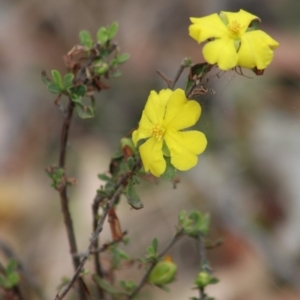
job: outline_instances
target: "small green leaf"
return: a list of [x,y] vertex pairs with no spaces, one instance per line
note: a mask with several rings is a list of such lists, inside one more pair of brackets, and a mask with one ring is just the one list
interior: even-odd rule
[[120,284],[125,290],[129,292],[133,291],[136,287],[137,286],[135,282],[131,280],[126,281],[124,280],[120,280]]
[[217,284],[219,281],[219,279],[215,277],[213,277],[212,279],[211,277],[210,284]]
[[108,39],[110,40],[114,38],[117,33],[118,29],[118,24],[117,22],[113,22],[112,25],[110,25],[107,29],[108,35]]
[[84,30],[83,30],[79,32],[79,39],[81,44],[86,47],[91,48],[93,45],[93,40],[90,33],[88,31]]
[[109,37],[107,29],[108,28],[102,27],[97,31],[97,39],[100,43],[102,45],[106,43],[109,38]]
[[44,83],[48,86],[51,82],[48,77],[45,71],[44,70],[41,74],[41,78]]
[[256,19],[252,20],[247,30],[245,31],[248,32],[256,30],[259,30],[259,26],[261,21],[259,20],[261,19]]
[[152,244],[151,244],[155,252],[156,253],[157,253],[158,247],[158,240],[156,237],[152,240]]
[[67,73],[64,77],[64,89],[66,90],[70,88],[71,87],[73,83],[74,75],[71,73]]
[[86,106],[79,102],[77,102],[73,101],[75,102],[76,110],[78,114],[78,116],[82,119],[86,119],[95,117],[94,116],[94,112],[92,107],[90,106]]
[[132,183],[133,182],[129,182],[129,183],[126,188],[125,193],[125,195],[127,199],[128,204],[133,208],[135,209],[139,209],[143,208],[143,204],[140,199],[138,195],[137,195],[134,187]]
[[75,102],[78,102],[73,100],[77,100],[84,96],[85,96],[87,89],[85,85],[81,85],[77,86],[73,86],[68,89],[71,99]]
[[59,72],[60,71],[54,70],[52,70],[51,73],[54,81],[61,91],[62,89],[63,91],[64,86],[63,88],[63,84],[61,76]]
[[116,78],[121,76],[122,74],[120,70],[116,70],[115,72],[111,74],[111,77],[115,77]]
[[196,64],[191,67],[190,70],[190,71],[186,85],[185,92],[188,92],[190,88],[191,88],[195,81],[199,81],[199,83],[200,83],[204,76],[211,70],[212,67],[213,66],[207,63],[199,63],[201,64]]
[[130,57],[128,53],[123,53],[123,54],[116,56],[115,59],[116,59],[118,64],[121,64],[126,62],[129,58]]
[[7,276],[7,283],[9,284],[9,288],[10,287],[16,286],[19,283],[20,279],[19,274],[16,272],[11,272],[13,273],[9,273]]
[[166,167],[165,171],[161,176],[161,177],[166,179],[169,180],[173,180],[176,175],[177,171],[175,167],[171,164],[171,160],[170,157],[164,157],[166,162]]
[[55,94],[61,94],[61,90],[54,82],[50,82],[47,87],[48,91]]
[[118,289],[113,286],[109,283],[95,274],[93,274],[92,278],[99,286],[109,294],[112,295],[117,295],[123,293]]
[[111,179],[112,178],[105,174],[98,174],[98,178],[103,181],[110,181]]
[[5,277],[1,274],[0,275],[0,287],[7,288],[8,283]]
[[129,157],[127,160],[127,163],[130,170],[133,170],[135,163],[134,158],[133,157]]
[[15,259],[11,259],[8,264],[8,266],[7,266],[5,271],[7,275],[8,274],[14,272],[16,269],[18,264],[16,260]]

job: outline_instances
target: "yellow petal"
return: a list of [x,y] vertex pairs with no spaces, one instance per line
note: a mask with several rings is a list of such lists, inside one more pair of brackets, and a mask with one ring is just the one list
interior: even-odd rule
[[160,91],[158,95],[155,91],[151,91],[144,109],[146,115],[150,121],[154,124],[159,124],[162,122],[165,112],[165,108],[170,96],[172,93],[172,91],[168,89]]
[[257,67],[257,69],[262,70],[266,68],[271,62],[273,58],[273,49],[277,48],[279,44],[267,34],[259,29],[254,31],[246,32],[242,37],[241,42],[241,46],[238,52],[238,65],[242,67],[248,68],[252,68]]
[[145,171],[150,171],[154,175],[158,177],[165,171],[166,167],[166,162],[163,156],[162,150],[163,140],[159,141],[152,137],[139,147],[139,149],[141,157]]
[[214,41],[212,41],[206,44],[203,48],[203,55],[206,61],[210,64],[215,64],[217,63],[219,68],[222,70],[228,70],[234,68],[237,64],[238,60],[238,56],[234,45],[234,40],[227,38],[225,39],[218,39]]
[[189,26],[189,35],[193,38],[199,43],[200,43],[210,38],[217,38],[226,37],[228,34],[228,30],[227,28],[221,20],[217,13],[207,16],[199,18],[190,18],[190,19],[193,24]]
[[201,154],[205,150],[207,143],[206,137],[202,132],[196,131],[191,131],[183,132],[171,130],[166,133],[165,138],[166,143],[170,151],[171,157],[171,164],[176,168],[183,171],[187,170],[193,167],[197,164],[198,159],[197,155]]
[[141,119],[139,123],[139,128],[132,133],[132,138],[135,146],[136,146],[138,141],[141,139],[147,138],[151,136],[153,125],[150,121],[148,117],[146,116],[145,111],[143,111]]
[[200,117],[201,111],[201,107],[196,101],[192,100],[187,100],[185,93],[182,89],[178,89],[173,92],[167,105],[166,110],[165,119],[163,125],[166,129],[170,128],[178,130],[190,127],[194,125]]
[[250,24],[253,20],[260,20],[258,17],[241,9],[239,12],[235,13],[222,11],[221,13],[223,13],[227,16],[228,22],[228,24],[233,24],[231,23],[235,22],[239,23],[241,27],[240,34],[243,34],[248,28]]

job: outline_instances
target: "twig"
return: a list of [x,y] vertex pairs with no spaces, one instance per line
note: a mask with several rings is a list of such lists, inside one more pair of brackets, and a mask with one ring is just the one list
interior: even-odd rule
[[[198,248],[200,260],[200,270],[203,271],[204,271],[210,274],[211,273],[211,269],[208,261],[206,257],[206,253],[205,246],[203,239],[203,236],[201,232],[199,232],[197,242],[198,240]],[[199,300],[206,300],[207,298],[203,287],[200,287],[199,290],[200,297]]]
[[[78,252],[73,224],[69,208],[69,200],[67,194],[67,185],[65,180],[63,185],[60,187],[59,192],[61,203],[61,207],[67,234],[71,256],[72,256],[72,261],[74,269],[75,270],[79,267],[80,261],[78,257],[74,257],[73,254]],[[69,103],[67,108],[66,113],[62,127],[60,145],[59,164],[59,168],[64,169],[65,173],[65,168],[66,152],[68,140],[70,126],[73,113],[75,105],[73,101],[69,98]],[[81,281],[79,284],[79,296],[81,300],[86,300],[85,287]]]
[[186,93],[186,97],[188,98],[192,97],[193,92],[196,87],[199,83],[196,79]]
[[179,230],[175,235],[166,247],[158,256],[158,257],[157,261],[153,262],[150,266],[138,285],[132,293],[133,294],[129,295],[128,299],[133,299],[140,290],[144,285],[147,281],[148,277],[155,266],[160,259],[164,257],[169,250],[183,235],[183,230]]
[[187,66],[186,61],[187,63],[187,58],[184,58],[175,76],[175,78],[174,78],[170,87],[172,89],[174,89],[175,86],[182,73]]
[[[100,203],[105,199],[97,194],[95,198],[92,206],[93,218],[93,231],[95,232],[97,228],[98,222],[98,210]],[[103,278],[104,275],[102,269],[101,263],[100,256],[99,252],[95,252],[94,255],[94,261],[95,271],[97,275],[101,278]],[[104,290],[100,287],[102,286],[97,285],[97,289],[100,300],[104,298]],[[94,245],[94,248],[97,249],[99,248],[99,238],[97,238]]]
[[[123,231],[125,232],[122,232],[123,237],[118,239],[105,244],[101,247],[91,251],[91,254],[95,254],[96,252],[100,253],[106,251],[109,247],[118,243],[122,241],[124,236],[127,235],[127,231]],[[82,257],[86,254],[84,253],[77,253],[79,254],[74,254],[74,256]]]
[[69,282],[61,292],[56,295],[55,300],[59,300],[63,299],[68,292],[79,277],[80,273],[81,273],[82,269],[91,253],[95,245],[99,235],[103,228],[103,225],[110,209],[114,204],[126,186],[125,184],[138,168],[140,168],[141,162],[140,160],[135,163],[132,171],[127,173],[121,177],[115,187],[115,191],[109,200],[107,204],[103,214],[99,221],[96,229],[92,235],[91,241],[86,252],[70,282]]

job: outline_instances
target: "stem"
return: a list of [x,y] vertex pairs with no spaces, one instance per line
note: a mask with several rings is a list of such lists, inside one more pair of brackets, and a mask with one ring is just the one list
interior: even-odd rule
[[109,211],[116,201],[126,186],[125,182],[128,182],[130,177],[132,177],[134,173],[141,165],[141,161],[137,161],[134,166],[133,170],[123,175],[119,180],[115,187],[115,191],[109,200],[107,204],[103,214],[98,223],[96,229],[92,235],[91,241],[86,252],[85,253],[76,271],[71,280],[65,287],[61,292],[61,293],[56,295],[55,300],[59,300],[63,299],[71,288],[78,278],[80,274],[82,269],[91,253],[95,245],[99,235],[103,228],[103,225],[107,217]]
[[165,255],[174,244],[181,238],[183,234],[183,230],[178,231],[166,247],[158,256],[156,261],[152,262],[150,266],[138,285],[132,293],[128,298],[129,299],[133,299],[136,295],[141,289],[147,281],[148,277],[155,266],[159,260],[165,256]]
[[[105,199],[103,199],[97,195],[96,196],[92,205],[93,217],[93,232],[95,232],[97,228],[98,222],[98,210],[100,203]],[[100,254],[99,252],[95,252],[94,255],[94,261],[95,271],[97,275],[101,278],[103,278],[104,275],[102,269],[100,258]],[[98,285],[97,284],[97,289],[100,300],[104,298],[104,290]],[[98,249],[99,247],[99,238],[97,238],[94,245],[94,249]]]
[[173,80],[171,86],[169,87],[173,90],[182,73],[187,66],[186,65],[186,60],[188,59],[184,58],[176,74],[174,79]]
[[[205,245],[203,240],[203,236],[201,232],[199,232],[197,242],[198,240],[198,246],[200,261],[200,270],[203,271],[204,271],[210,274],[211,273],[211,269],[208,261],[206,255]],[[199,292],[200,296],[199,300],[207,300],[204,290],[203,286],[202,288],[199,288]]]
[[[71,253],[73,266],[76,271],[80,263],[80,258],[73,256],[73,254],[77,253],[77,247],[74,229],[72,220],[69,208],[69,200],[67,194],[67,184],[65,180],[64,183],[59,190],[62,211],[68,239],[70,252]],[[62,128],[60,144],[59,164],[59,168],[64,169],[65,170],[66,151],[71,121],[75,105],[69,98],[69,103],[67,109]],[[86,300],[85,288],[83,282],[80,282],[79,287],[79,298],[82,300]]]

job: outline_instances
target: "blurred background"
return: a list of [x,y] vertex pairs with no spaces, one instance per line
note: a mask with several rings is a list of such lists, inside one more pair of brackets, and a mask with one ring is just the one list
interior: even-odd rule
[[[179,174],[180,182],[175,190],[171,183],[161,180],[156,184],[144,182],[137,188],[145,207],[141,211],[131,210],[124,198],[117,210],[123,230],[128,231],[131,242],[122,248],[133,257],[143,256],[153,237],[159,238],[161,250],[173,236],[178,213],[182,210],[200,210],[211,214],[212,220],[210,240],[223,239],[223,244],[207,253],[215,275],[221,282],[208,288],[209,295],[221,300],[287,300],[300,299],[300,79],[299,0],[225,0],[221,1],[181,0],[105,0],[99,1],[85,0],[0,0],[0,260],[5,266],[10,256],[17,257],[23,266],[23,275],[28,285],[27,299],[53,299],[62,277],[71,277],[73,273],[58,195],[50,186],[50,180],[44,171],[47,166],[57,164],[62,115],[53,102],[55,95],[48,93],[40,78],[41,71],[55,69],[65,73],[63,57],[78,41],[78,31],[85,29],[95,34],[100,26],[119,21],[119,32],[116,39],[123,52],[130,53],[130,59],[121,69],[124,76],[107,82],[112,88],[97,95],[96,119],[82,121],[76,116],[72,123],[67,163],[68,175],[78,178],[78,185],[70,189],[70,200],[79,251],[86,251],[91,233],[91,205],[96,191],[101,184],[96,175],[107,171],[112,152],[118,149],[120,139],[137,124],[150,90],[158,90],[165,87],[165,83],[156,73],[157,69],[172,79],[184,57],[191,57],[194,62],[202,62],[201,47],[188,36],[189,16],[198,17],[223,10],[236,11],[242,8],[262,18],[261,28],[280,43],[272,63],[261,77],[246,70],[242,76],[233,71],[211,76],[206,84],[209,92],[198,99],[202,106],[202,115],[197,128],[207,134],[208,146],[195,169]],[[176,282],[172,284],[170,293],[146,287],[140,295],[140,299],[187,299],[198,294],[192,287],[199,268],[199,259],[195,242],[185,237],[169,251],[179,269]],[[121,276],[138,280],[143,272],[135,266],[119,272]],[[111,239],[107,223],[101,240],[108,243]],[[184,75],[177,86],[184,87]]]

